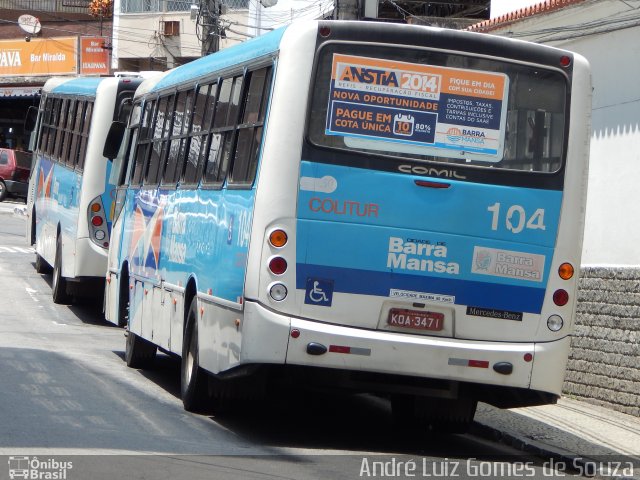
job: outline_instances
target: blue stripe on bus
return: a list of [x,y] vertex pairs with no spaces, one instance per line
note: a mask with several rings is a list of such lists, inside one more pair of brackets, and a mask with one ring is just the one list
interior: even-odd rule
[[[466,182],[444,177],[425,177],[397,172],[370,171],[346,166],[315,163],[302,160],[300,176],[313,185],[299,189],[298,218],[302,220],[332,222],[334,228],[360,228],[345,226],[345,224],[366,224],[372,227],[392,227],[385,233],[393,236],[412,235],[430,236],[431,240],[446,241],[445,234],[461,235],[469,238],[468,243],[461,239],[459,246],[471,245],[471,237],[484,246],[541,254],[548,252],[538,251],[538,247],[555,247],[563,195],[561,191],[542,190]],[[449,185],[448,189],[433,189],[420,187],[415,184],[415,180],[429,180]],[[523,228],[517,234],[508,228],[507,217],[512,206],[518,206],[518,211],[511,213],[510,222]],[[321,182],[328,179],[334,182],[331,192],[326,192],[319,186],[314,187],[313,182]],[[364,233],[353,230],[354,238],[371,240],[372,231]],[[544,212],[544,227],[537,225],[535,212]],[[424,167],[423,171],[447,170],[447,165],[432,168]],[[487,245],[484,239],[506,243]],[[532,219],[534,228],[525,228]],[[500,205],[499,216],[491,208],[497,209]],[[526,212],[522,219],[519,211]]]
[[171,71],[158,82],[150,91],[154,92],[186,82],[192,82],[196,79],[232,66],[246,63],[266,55],[276,52],[279,48],[282,37],[287,27],[283,27],[266,34],[249,40],[186,64],[175,70]]
[[298,263],[297,268],[296,288],[305,290],[308,278],[334,280],[334,293],[361,294],[388,297],[391,289],[455,296],[455,304],[538,314],[541,312],[545,293],[545,288],[528,287],[481,282],[385,272],[379,272],[347,268],[322,266]]
[[66,94],[90,96],[95,96],[99,84],[106,78],[94,77],[88,78],[75,78],[58,85],[52,89],[52,93],[59,94]]

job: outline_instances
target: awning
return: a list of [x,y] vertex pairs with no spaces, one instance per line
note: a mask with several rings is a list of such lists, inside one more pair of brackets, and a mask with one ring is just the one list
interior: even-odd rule
[[19,87],[0,87],[0,98],[7,97],[32,97],[40,94],[42,86],[27,87],[28,86],[21,86]]

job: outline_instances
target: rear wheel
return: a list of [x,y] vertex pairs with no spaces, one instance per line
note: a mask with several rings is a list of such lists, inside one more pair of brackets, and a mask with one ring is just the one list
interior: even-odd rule
[[151,367],[154,362],[157,350],[157,347],[153,344],[130,331],[126,331],[126,340],[125,359],[127,366],[134,368],[145,369]]
[[36,253],[35,269],[37,273],[42,274],[47,274],[51,273],[52,270],[50,265],[46,262],[43,257]]
[[399,426],[406,427],[432,430],[437,432],[452,433],[466,433],[473,421],[478,401],[467,398],[461,398],[455,399],[424,397],[411,395],[393,395],[391,403],[394,419]]
[[1,180],[0,181],[0,202],[4,201],[6,199],[8,192],[5,183]]
[[197,299],[195,296],[192,301],[187,315],[185,332],[183,341],[181,371],[181,395],[185,410],[195,412],[202,411],[209,402],[208,389],[208,374],[200,368],[199,363],[198,331],[197,320]]
[[53,269],[52,290],[53,301],[57,304],[66,304],[70,303],[71,297],[68,293],[67,288],[67,281],[65,277],[63,277],[61,272],[62,268],[61,264],[62,260],[62,250],[60,237],[58,237],[56,251],[55,260]]
[[[31,227],[30,244],[35,246],[36,242],[36,213],[35,206],[33,207],[31,218]],[[26,200],[25,198],[25,202],[26,204]]]
[[123,269],[120,276],[119,283],[118,315],[118,321],[117,323],[119,327],[124,327],[128,325],[129,315],[129,307],[130,303],[129,290],[130,292],[129,283],[129,279],[127,270]]

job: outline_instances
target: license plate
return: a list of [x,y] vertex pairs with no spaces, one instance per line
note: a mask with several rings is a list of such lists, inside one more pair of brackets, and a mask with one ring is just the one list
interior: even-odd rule
[[441,331],[444,326],[444,313],[413,310],[392,308],[389,313],[387,322],[389,326],[412,329],[432,331]]

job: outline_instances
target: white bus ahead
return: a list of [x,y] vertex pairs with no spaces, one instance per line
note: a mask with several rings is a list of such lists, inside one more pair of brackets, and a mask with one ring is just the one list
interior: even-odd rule
[[27,206],[27,238],[36,250],[36,271],[47,274],[53,266],[53,299],[55,303],[69,303],[72,299],[72,295],[102,288],[110,239],[114,186],[108,183],[111,164],[102,154],[105,138],[111,124],[121,114],[126,115],[126,106],[142,79],[120,78],[79,77],[75,78],[55,78],[48,80],[43,88],[39,110],[31,110],[28,121],[35,133],[34,164],[31,174]]

